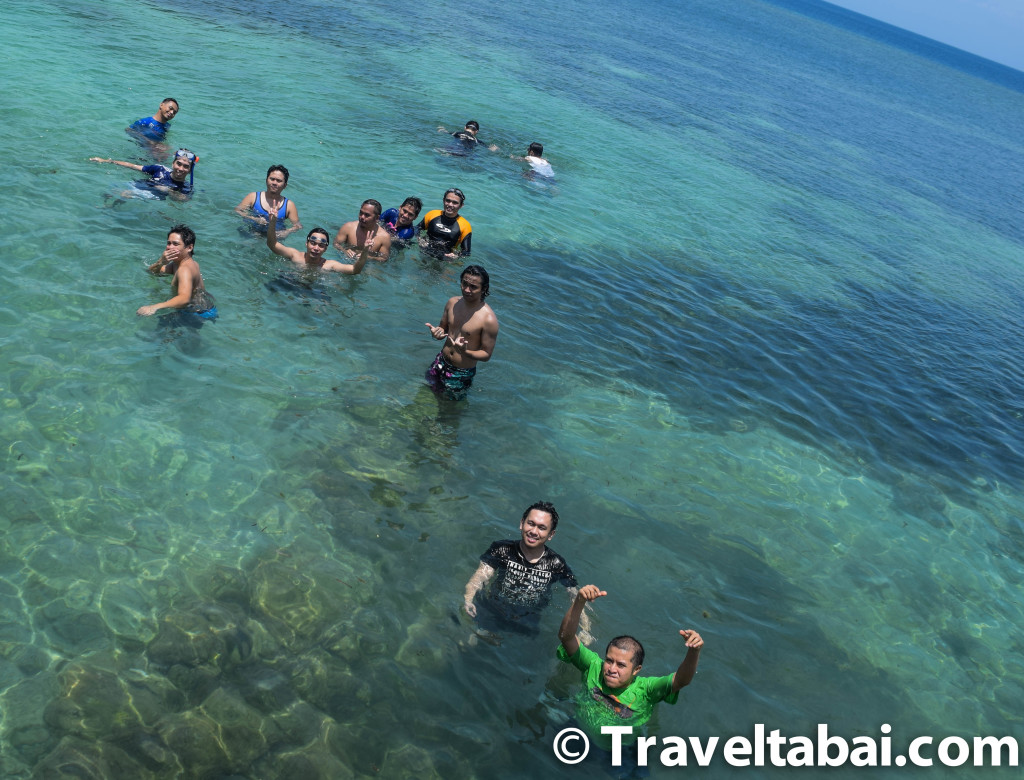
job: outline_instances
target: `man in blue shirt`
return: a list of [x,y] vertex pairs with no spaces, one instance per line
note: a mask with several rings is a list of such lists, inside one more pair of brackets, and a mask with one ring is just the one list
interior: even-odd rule
[[179,149],[175,154],[171,168],[161,165],[152,165],[144,166],[133,163],[106,158],[92,157],[90,161],[113,164],[128,168],[145,173],[151,178],[146,182],[136,183],[137,187],[141,186],[165,194],[174,194],[178,197],[184,199],[191,196],[193,189],[193,169],[198,157],[192,152],[186,149]]
[[168,129],[168,123],[179,112],[179,105],[177,100],[173,98],[165,98],[161,103],[157,111],[153,116],[141,118],[128,127],[128,131],[153,141],[162,141]]

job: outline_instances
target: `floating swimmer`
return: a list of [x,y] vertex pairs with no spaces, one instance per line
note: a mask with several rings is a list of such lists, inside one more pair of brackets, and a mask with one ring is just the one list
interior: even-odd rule
[[173,275],[172,282],[173,297],[161,303],[143,306],[136,311],[138,316],[151,316],[161,309],[173,308],[198,320],[211,320],[217,317],[216,301],[206,290],[198,263],[193,258],[196,235],[188,226],[181,224],[172,227],[168,234],[166,247],[159,260],[148,268],[150,273],[161,275]]
[[553,168],[547,160],[543,158],[543,147],[539,142],[534,142],[529,145],[526,156],[522,157],[511,155],[512,159],[527,162],[531,166],[531,170],[524,173],[527,178],[533,178],[537,176],[548,178],[554,178],[554,173]]
[[[187,149],[181,148],[176,151],[171,168],[159,164],[144,166],[133,163],[108,158],[90,157],[90,161],[113,164],[145,173],[151,178],[147,181],[134,183],[135,187],[148,193],[170,194],[179,199],[189,199],[193,191],[194,166],[198,161],[197,155]],[[130,198],[130,193],[121,193]]]
[[[452,136],[462,142],[458,148],[450,148],[444,151],[455,156],[464,156],[479,145],[483,145],[483,142],[476,136],[480,128],[479,123],[475,120],[468,120],[463,129],[451,133]],[[497,151],[498,147],[492,144],[487,147],[490,151]],[[442,126],[438,126],[438,132],[449,132]]]

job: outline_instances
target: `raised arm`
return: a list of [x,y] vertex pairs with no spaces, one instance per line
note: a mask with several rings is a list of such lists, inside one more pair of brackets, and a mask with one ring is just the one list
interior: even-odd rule
[[468,615],[475,618],[477,614],[477,610],[474,603],[474,599],[477,593],[486,586],[487,582],[495,575],[495,569],[486,563],[482,561],[479,566],[468,582],[465,588],[464,599],[464,608]]
[[[580,621],[579,635],[584,645],[589,645],[595,640],[590,630],[590,613],[592,608],[588,605],[584,605],[586,606],[581,614]],[[569,587],[567,590],[570,600],[575,599],[579,591],[578,587]]]
[[325,261],[321,269],[329,271],[335,271],[352,275],[357,275],[362,271],[368,260],[370,249],[365,244],[360,253],[353,264],[347,264],[332,260]]
[[276,231],[276,226],[277,218],[275,213],[271,213],[267,221],[268,231],[267,229],[266,243],[268,247],[276,254],[297,263],[305,263],[305,258],[303,253],[295,249],[285,246],[279,242]]
[[684,639],[687,649],[686,655],[673,676],[672,687],[673,692],[677,692],[691,682],[695,674],[699,659],[700,652],[704,642],[696,630],[684,629],[679,632]]
[[573,600],[561,623],[558,634],[561,643],[570,657],[574,655],[579,651],[579,642],[576,635],[585,604],[607,595],[607,592],[600,590],[596,585],[587,585],[582,588]]
[[109,163],[139,171],[143,171],[143,166],[128,162],[116,160],[109,158],[90,157],[89,160],[101,163]]

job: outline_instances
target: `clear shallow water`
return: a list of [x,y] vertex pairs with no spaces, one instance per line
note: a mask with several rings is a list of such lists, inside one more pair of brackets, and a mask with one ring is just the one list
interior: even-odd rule
[[[1021,93],[954,63],[906,51],[905,39],[845,30],[778,6],[746,2],[663,8],[664,19],[593,4],[550,7],[538,32],[514,9],[430,3],[411,18],[377,5],[112,3],[99,6],[13,3],[3,32],[3,137],[14,208],[1,241],[9,287],[0,306],[4,459],[0,576],[0,775],[49,777],[68,765],[98,776],[579,776],[554,762],[549,740],[569,715],[574,676],[553,661],[558,606],[543,618],[547,637],[471,647],[457,605],[477,557],[538,496],[555,501],[563,518],[555,545],[582,578],[609,589],[595,623],[599,639],[630,630],[645,642],[652,674],[678,663],[677,627],[694,625],[709,643],[694,687],[657,717],[660,734],[745,735],[759,721],[799,735],[821,722],[850,737],[892,722],[895,735],[1020,733],[1022,392]],[[369,196],[392,206],[415,192],[432,208],[448,185],[465,189],[476,260],[488,267],[502,335],[465,405],[441,410],[418,381],[434,352],[422,322],[435,320],[458,275],[409,253],[354,280],[326,278],[292,290],[272,284],[289,269],[238,230],[232,208],[277,161],[287,165],[303,224],[335,230]],[[193,201],[104,203],[132,177],[87,157],[139,158],[121,129],[170,93],[182,102],[168,141],[200,153]],[[222,316],[199,333],[173,333],[133,311],[166,295],[167,283],[144,274],[172,224],[185,219],[199,234],[196,255]],[[473,116],[503,154],[442,157],[438,124],[453,128]],[[531,185],[507,155],[541,139],[557,175],[553,188]],[[465,24],[453,47],[451,17]]]

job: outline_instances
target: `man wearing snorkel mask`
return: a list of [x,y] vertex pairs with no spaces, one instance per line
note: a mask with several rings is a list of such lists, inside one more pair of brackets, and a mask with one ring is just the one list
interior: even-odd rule
[[143,166],[133,163],[106,158],[92,157],[90,161],[113,164],[143,172],[151,177],[147,182],[137,182],[136,187],[145,187],[168,194],[174,194],[183,199],[190,197],[193,191],[193,171],[198,158],[194,153],[183,148],[176,151],[170,168],[163,165],[153,165]]

